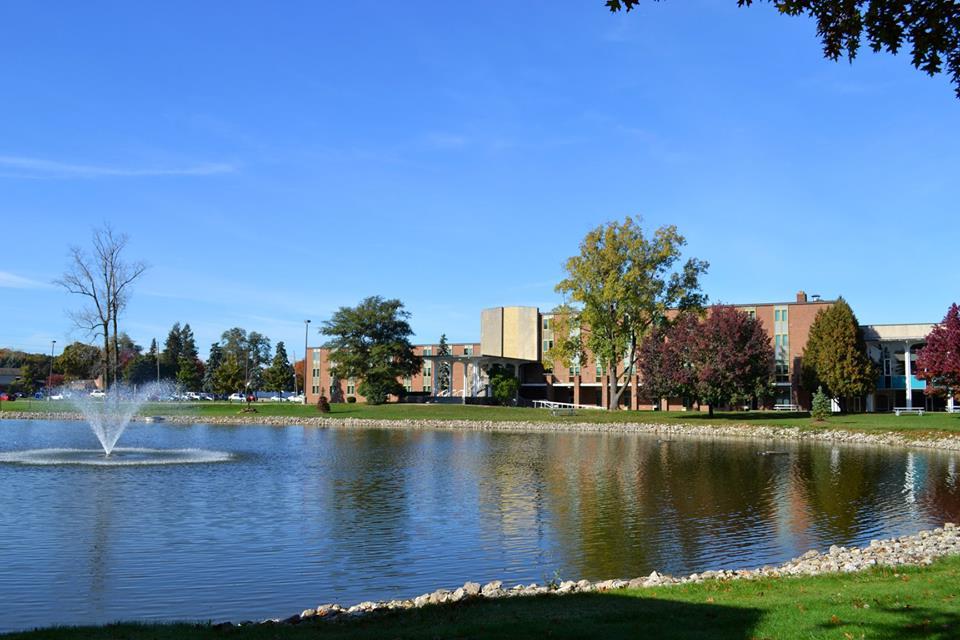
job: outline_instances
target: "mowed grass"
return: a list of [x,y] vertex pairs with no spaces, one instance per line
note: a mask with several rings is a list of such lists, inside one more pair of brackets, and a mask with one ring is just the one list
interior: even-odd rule
[[[450,404],[390,404],[374,406],[355,404],[332,404],[332,412],[325,417],[379,420],[465,420],[514,422],[519,421],[557,423],[630,423],[717,425],[748,424],[819,429],[840,429],[870,432],[902,432],[918,436],[960,432],[960,414],[928,413],[922,416],[883,414],[853,414],[832,416],[824,423],[814,423],[808,413],[762,411],[744,412],[719,412],[711,419],[705,412],[615,411],[578,410],[574,416],[554,416],[546,409],[496,407]],[[238,416],[239,422],[247,415],[282,417],[324,417],[313,405],[261,401],[254,404],[257,414],[242,414],[240,403],[212,402],[182,403],[149,403],[142,408],[140,415],[179,415],[194,416],[201,420],[206,417]],[[0,403],[0,411],[40,412],[45,411],[75,411],[68,401],[53,401],[19,400]]]
[[812,577],[718,582],[651,589],[488,601],[480,600],[458,605],[441,605],[340,623],[304,623],[294,626],[254,626],[219,629],[208,624],[187,623],[164,625],[119,624],[101,627],[47,629],[3,636],[6,640],[96,640],[121,638],[129,640],[182,640],[355,639],[516,638],[563,638],[771,639],[790,638],[847,640],[854,639],[903,638],[954,639],[960,637],[960,557],[954,556],[924,568],[874,569],[863,573]]

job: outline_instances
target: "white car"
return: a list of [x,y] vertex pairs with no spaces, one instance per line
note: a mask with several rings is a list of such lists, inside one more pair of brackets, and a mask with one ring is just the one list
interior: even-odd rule
[[90,392],[89,396],[92,398],[105,398],[107,394],[104,391],[100,390],[95,390]]
[[227,397],[229,402],[244,402],[246,399],[246,395],[238,393],[234,393]]
[[302,395],[294,395],[287,397],[285,400],[288,402],[293,402],[302,404],[304,401],[304,396]]
[[277,395],[275,396],[271,396],[268,401],[275,402],[284,402],[286,399],[281,395]]
[[49,397],[50,400],[63,400],[67,397],[62,393],[57,393],[50,396]]

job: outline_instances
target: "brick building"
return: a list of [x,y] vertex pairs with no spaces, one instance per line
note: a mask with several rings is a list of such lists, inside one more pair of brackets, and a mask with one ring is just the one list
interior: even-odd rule
[[[541,360],[553,343],[553,314],[530,307],[497,307],[481,313],[481,342],[449,344],[450,356],[439,356],[439,344],[415,345],[415,352],[424,358],[421,372],[401,381],[407,391],[442,398],[468,398],[488,395],[485,372],[495,364],[514,369],[521,382],[520,396],[526,400],[544,399],[583,405],[605,406],[608,392],[607,375],[589,353],[584,360],[568,368],[557,362],[545,367]],[[792,301],[732,305],[758,318],[770,337],[776,356],[776,390],[774,402],[808,406],[809,399],[800,386],[800,358],[816,313],[834,303],[800,291]],[[358,380],[336,380],[331,375],[327,348],[309,348],[306,388],[308,402],[315,402],[321,394],[339,402],[351,396],[364,400],[357,392]],[[625,382],[628,388],[620,400],[623,407],[633,409],[658,407],[664,409],[680,409],[679,400],[654,401],[643,397],[641,380],[634,374]],[[451,389],[443,391],[438,388],[436,372],[441,365],[451,368]]]

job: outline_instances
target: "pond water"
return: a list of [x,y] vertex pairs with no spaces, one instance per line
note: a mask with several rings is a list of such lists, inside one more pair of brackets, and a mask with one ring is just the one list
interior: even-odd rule
[[[878,448],[775,442],[608,434],[506,433],[289,427],[131,424],[120,446],[233,452],[231,461],[183,465],[97,467],[0,464],[0,630],[124,620],[240,620],[286,616],[317,604],[410,597],[438,588],[501,579],[508,585],[560,579],[632,578],[658,571],[680,574],[711,569],[754,567],[781,562],[813,548],[858,544],[960,520],[960,454]],[[88,427],[78,422],[6,421],[0,423],[0,451],[98,446]],[[785,450],[785,455],[758,456],[758,450]]]

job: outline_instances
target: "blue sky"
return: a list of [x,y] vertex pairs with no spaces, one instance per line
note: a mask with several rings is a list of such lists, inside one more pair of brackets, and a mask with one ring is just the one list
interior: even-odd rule
[[82,338],[64,314],[81,302],[48,284],[64,270],[68,245],[87,245],[91,229],[107,220],[130,235],[129,255],[152,265],[135,291],[123,324],[138,343],[164,337],[173,321],[190,322],[203,352],[232,325],[259,331],[302,352],[304,317],[318,323],[339,307],[376,293],[406,302],[418,340],[477,340],[481,308],[505,304],[553,306],[562,264],[590,228],[625,215],[641,215],[649,228],[674,222],[688,238],[688,254],[711,261],[704,287],[714,302],[791,300],[797,290],[849,299],[862,322],[936,321],[960,294],[957,278],[960,105],[945,77],[930,78],[911,68],[908,57],[863,52],[854,65],[823,60],[811,20],[778,16],[767,4],[739,10],[734,0],[651,3],[628,15],[610,15],[601,0],[454,2],[231,2],[29,2],[0,4],[0,247],[0,345],[43,351]]

